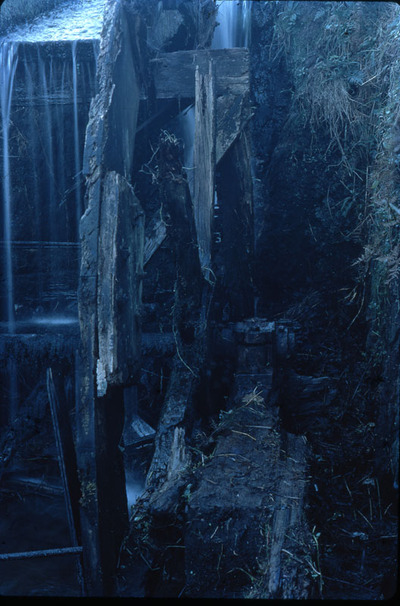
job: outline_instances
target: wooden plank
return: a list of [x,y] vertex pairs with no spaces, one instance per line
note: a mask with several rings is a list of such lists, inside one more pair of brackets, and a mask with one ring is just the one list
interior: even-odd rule
[[146,228],[145,233],[145,239],[143,255],[143,266],[145,266],[150,260],[153,255],[156,251],[161,245],[165,239],[167,234],[166,223],[159,218],[159,213],[156,213],[157,216],[152,218]]
[[101,200],[101,219],[98,237],[99,244],[98,261],[97,321],[98,335],[97,384],[97,396],[103,397],[110,386],[122,386],[129,383],[137,370],[140,351],[139,313],[141,297],[141,278],[143,267],[144,215],[132,187],[122,175],[112,171],[105,174],[103,181],[103,194]]
[[244,48],[232,48],[234,49],[202,50],[191,50],[160,54],[157,58],[152,61],[154,83],[156,97],[163,99],[174,98],[195,98],[195,80],[196,66],[204,73],[208,68],[210,58],[212,58],[215,72],[215,93],[217,97],[225,94],[244,95],[249,91],[250,76],[249,63],[249,50]]
[[216,129],[216,163],[218,164],[222,158],[245,127],[252,115],[250,110],[248,101],[246,96],[240,95],[225,95],[217,98],[216,115],[217,124]]
[[138,345],[139,320],[136,303],[138,296],[136,273],[141,270],[141,244],[140,209],[129,183],[134,151],[139,101],[139,87],[136,69],[136,50],[129,31],[140,27],[140,17],[135,13],[127,13],[123,4],[107,0],[97,70],[98,94],[92,99],[86,131],[84,161],[87,207],[80,224],[81,242],[81,266],[78,302],[81,337],[79,368],[79,397],[77,401],[77,456],[81,491],[80,512],[85,590],[89,597],[113,594],[119,544],[126,529],[124,511],[127,517],[125,483],[121,468],[122,454],[118,448],[124,418],[121,382],[133,373]]
[[196,68],[195,129],[194,156],[194,176],[193,199],[195,223],[196,227],[200,262],[204,276],[210,279],[211,263],[211,243],[213,208],[215,185],[216,139],[216,124],[214,74],[214,62],[210,59],[207,65],[203,63]]

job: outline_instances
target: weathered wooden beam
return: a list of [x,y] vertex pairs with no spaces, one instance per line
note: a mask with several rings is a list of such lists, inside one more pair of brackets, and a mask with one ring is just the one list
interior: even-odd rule
[[245,131],[242,131],[232,144],[219,163],[217,188],[220,205],[219,216],[219,227],[221,231],[221,242],[218,248],[218,254],[224,269],[216,285],[216,290],[220,299],[229,311],[229,321],[237,321],[252,315],[254,297],[252,279],[254,258],[253,251],[253,219],[252,196],[251,153],[250,145]]
[[216,111],[215,92],[214,63],[211,58],[207,64],[203,63],[197,65],[195,76],[196,93],[195,100],[195,122],[194,161],[193,201],[195,222],[198,242],[200,263],[205,277],[209,278],[211,267],[211,243],[213,208],[215,188],[216,140]]
[[152,61],[154,83],[156,97],[161,99],[176,98],[195,98],[195,75],[197,65],[202,73],[208,69],[209,61],[212,57],[215,73],[215,93],[217,97],[223,95],[245,95],[249,90],[250,77],[249,64],[249,50],[244,48],[210,50],[191,50],[160,54],[157,58]]
[[137,301],[140,296],[137,287],[141,263],[141,243],[140,210],[129,181],[132,166],[140,95],[136,65],[135,45],[129,33],[137,30],[131,25],[136,19],[140,25],[140,16],[131,10],[128,16],[124,3],[107,0],[97,69],[98,93],[91,103],[85,143],[84,164],[87,188],[86,194],[87,208],[81,220],[81,266],[78,302],[81,338],[80,365],[80,396],[77,403],[77,456],[81,493],[80,510],[85,589],[88,596],[112,595],[116,562],[127,516],[125,484],[121,465],[122,455],[118,448],[124,419],[121,381],[133,372],[138,345]]
[[250,109],[247,95],[224,95],[217,98],[216,103],[216,119],[217,123],[216,130],[216,163],[218,164],[222,158],[245,127],[252,115]]
[[[298,538],[299,528],[303,528],[303,536],[307,536],[307,528],[304,518],[304,497],[306,484],[305,480],[307,464],[307,446],[302,436],[287,433],[285,447],[286,459],[283,465],[281,462],[281,475],[276,485],[276,490],[273,496],[275,503],[271,526],[271,548],[268,555],[268,565],[264,568],[268,571],[264,582],[269,585],[267,596],[273,598],[281,592],[284,585],[286,562],[288,553],[292,557],[292,552],[284,547],[291,549],[290,539],[294,532]],[[294,599],[295,588],[301,587],[300,581],[285,589],[284,598]],[[304,574],[303,567],[294,566],[292,575],[300,578]],[[320,574],[317,569],[316,574]]]
[[175,354],[167,391],[163,405],[156,435],[153,458],[147,478],[147,487],[154,488],[166,482],[183,469],[190,456],[184,447],[185,441],[184,418],[193,403],[193,395],[199,382],[205,355],[206,339],[206,322],[201,322],[202,305],[205,283],[202,277],[197,246],[192,204],[188,184],[183,171],[178,142],[172,138],[161,136],[158,163],[160,171],[160,188],[164,207],[169,216],[170,231],[176,266],[175,298],[173,309],[173,334]]
[[143,266],[145,266],[150,260],[153,255],[156,251],[161,245],[165,239],[167,234],[166,223],[159,218],[159,213],[156,214],[149,222],[145,232],[145,239],[143,255]]
[[98,340],[97,379],[97,396],[104,396],[109,386],[130,384],[137,368],[140,352],[140,334],[139,319],[141,296],[141,278],[143,264],[144,215],[131,185],[118,173],[108,171],[103,180],[103,192],[101,208],[101,219],[98,237],[99,243],[98,265],[97,318]]

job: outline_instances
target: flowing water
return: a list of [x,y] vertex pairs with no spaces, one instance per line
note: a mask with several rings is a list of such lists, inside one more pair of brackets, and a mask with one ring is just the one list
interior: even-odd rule
[[212,45],[212,49],[217,49],[241,47],[248,47],[250,42],[250,21],[252,0],[218,0],[217,3],[218,8],[217,19],[218,24],[215,30]]
[[[66,3],[54,11],[12,31],[0,40],[0,112],[2,163],[0,167],[1,190],[0,241],[1,260],[0,271],[0,333],[6,338],[17,338],[20,333],[32,334],[68,330],[77,322],[77,290],[79,270],[79,225],[82,208],[83,181],[81,167],[84,138],[90,100],[96,92],[96,63],[101,29],[104,0],[88,0]],[[23,390],[20,386],[23,371],[11,354],[3,365],[0,416],[12,422],[17,415]]]
[[[81,168],[83,145],[90,101],[96,92],[96,66],[104,0],[80,0],[66,3],[57,10],[16,29],[0,40],[0,113],[2,164],[0,168],[1,189],[0,242],[1,257],[0,278],[0,326],[1,352],[0,418],[6,425],[1,437],[13,445],[12,458],[1,462],[0,475],[4,473],[0,496],[1,552],[14,552],[67,546],[71,543],[62,495],[46,494],[34,486],[37,473],[46,485],[53,477],[59,482],[55,469],[46,467],[55,460],[54,446],[50,454],[45,451],[54,438],[40,410],[47,410],[48,404],[43,384],[43,374],[50,363],[60,373],[62,394],[69,408],[79,392],[77,369],[73,364],[79,326],[76,305],[79,264],[79,223],[82,212],[82,184]],[[0,562],[0,595],[79,596],[81,592],[76,573],[76,556]],[[30,448],[32,436],[24,433],[32,418],[38,422],[36,454],[26,459],[19,449]],[[29,481],[19,478],[17,489],[7,483],[19,464]]]
[[[79,258],[78,249],[65,246],[78,241],[79,223],[82,212],[82,182],[81,169],[83,140],[89,101],[95,91],[95,68],[105,0],[69,0],[54,10],[10,31],[0,42],[1,116],[3,160],[2,165],[2,208],[3,290],[0,317],[1,326],[10,334],[18,332],[18,323],[47,313],[63,317],[63,306],[68,317],[76,307],[76,286]],[[70,59],[57,50],[61,42],[70,47]],[[92,41],[92,53],[82,52],[83,41]],[[50,49],[50,43],[56,43],[54,54]],[[18,107],[13,108],[15,96]],[[88,107],[82,109],[83,99]]]
[[0,93],[2,134],[3,144],[2,148],[3,152],[2,182],[3,186],[3,210],[4,232],[5,264],[7,308],[6,318],[8,326],[8,330],[11,334],[15,332],[14,297],[14,292],[12,262],[12,222],[11,218],[12,214],[12,191],[10,169],[9,138],[9,129],[14,77],[18,60],[17,49],[18,51],[18,43],[4,42],[0,48],[0,68],[1,72],[0,83],[1,89]]
[[74,159],[75,173],[74,177],[77,183],[76,192],[76,203],[77,225],[79,225],[80,217],[82,213],[81,194],[81,188],[79,185],[79,181],[81,169],[81,163],[79,137],[78,105],[78,84],[77,61],[77,40],[73,40],[71,45],[72,55],[73,94],[74,120]]
[[[14,292],[14,285],[12,261],[12,189],[10,169],[9,138],[9,129],[12,100],[13,85],[18,59],[17,53],[18,49],[18,43],[6,42],[0,46],[0,101],[3,147],[2,185],[3,191],[3,231],[6,296],[6,330],[11,335],[15,333]],[[8,386],[9,408],[9,418],[13,419],[16,413],[18,397],[17,374],[17,366],[15,361],[11,356],[8,362]]]
[[2,210],[4,263],[2,269],[4,284],[0,317],[2,326],[6,323],[8,333],[18,332],[18,323],[46,315],[57,316],[76,314],[76,294],[79,266],[79,223],[82,212],[83,183],[81,165],[85,130],[90,100],[96,90],[95,70],[98,45],[92,41],[67,41],[52,50],[48,43],[17,42],[6,40],[2,42],[0,54],[2,87],[1,94],[2,146],[3,150],[2,181]]

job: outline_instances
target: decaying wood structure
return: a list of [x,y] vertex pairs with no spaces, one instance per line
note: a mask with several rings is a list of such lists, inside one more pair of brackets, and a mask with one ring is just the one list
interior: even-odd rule
[[87,188],[86,210],[81,221],[81,241],[82,247],[80,287],[78,296],[82,347],[81,356],[80,397],[78,405],[78,463],[81,485],[81,524],[86,590],[89,595],[112,594],[112,574],[127,521],[124,472],[118,447],[123,427],[123,387],[132,381],[138,363],[140,338],[138,321],[144,236],[142,212],[129,180],[134,148],[139,92],[133,56],[131,51],[127,19],[120,3],[110,3],[106,6],[98,67],[99,92],[92,102],[87,130],[85,153]]
[[[357,144],[363,126],[379,140],[391,130],[359,121],[353,133],[341,122],[354,174],[330,140],[329,120],[316,124],[313,100],[306,98],[299,115],[296,99],[305,92],[297,77],[304,60],[297,43],[307,20],[320,29],[324,21],[359,18],[363,12],[329,8],[316,15],[291,4],[287,12],[275,3],[225,2],[220,11],[215,0],[105,0],[103,32],[97,40],[3,44],[1,77],[13,93],[13,113],[3,121],[4,157],[18,159],[8,171],[15,196],[4,207],[21,238],[2,243],[16,255],[6,279],[8,324],[0,340],[5,412],[11,423],[0,436],[1,518],[6,527],[0,560],[5,571],[2,587],[11,594],[21,575],[14,562],[24,560],[24,589],[30,593],[70,590],[69,575],[76,594],[89,596],[302,599],[337,596],[347,586],[350,596],[388,596],[395,566],[394,505],[398,496],[394,432],[398,397],[398,353],[384,357],[398,347],[397,278],[384,284],[387,269],[370,264],[357,281],[351,273],[363,242],[375,242],[375,233],[360,235],[370,221],[361,222],[357,200],[375,199],[366,148]],[[59,556],[58,579],[50,588],[35,575],[36,558],[46,563]],[[21,511],[29,529],[39,529],[41,542],[31,552],[14,531]],[[296,18],[289,62],[276,33],[289,15]],[[345,99],[357,101],[368,91],[344,70],[342,76]],[[390,89],[378,101],[383,113],[393,106]],[[221,18],[227,8],[239,27],[230,29]],[[363,175],[351,200],[347,195],[353,176]],[[213,49],[240,40],[250,48]],[[373,41],[376,24],[362,23]],[[43,140],[32,135],[45,119]],[[32,161],[32,176],[18,183]],[[362,30],[356,27],[352,36],[357,47]],[[377,22],[384,33],[389,14]],[[7,541],[21,540],[13,552]],[[18,332],[35,326],[35,335]],[[33,216],[36,236],[30,241]],[[325,283],[330,270],[335,279]]]
[[[143,72],[151,74],[156,97],[162,99],[187,97],[195,101],[194,193],[193,197],[195,254],[199,254],[199,274],[190,292],[199,299],[194,305],[200,314],[202,293],[200,265],[206,281],[213,282],[212,258],[213,212],[216,165],[242,134],[249,117],[248,101],[249,81],[248,51],[244,49],[180,51],[156,57],[149,66],[145,65],[139,42],[143,24],[139,11],[122,3],[107,2],[97,72],[99,92],[92,102],[86,136],[84,167],[86,178],[86,209],[81,221],[81,239],[82,249],[79,300],[82,349],[81,353],[80,400],[78,404],[78,464],[81,486],[81,530],[86,590],[89,595],[111,595],[113,591],[113,575],[123,534],[126,529],[127,513],[121,454],[118,448],[122,434],[124,418],[124,389],[135,383],[141,348],[140,311],[142,268],[156,252],[166,235],[165,225],[157,220],[149,223],[145,234],[143,212],[134,191],[131,179],[139,103],[145,98],[150,87],[140,79]],[[188,295],[187,287],[193,276],[193,261],[187,266],[187,246],[178,239],[182,236],[179,213],[174,224],[177,231],[178,296],[176,318],[178,339],[185,357],[191,346],[182,327],[183,297]],[[191,208],[190,195],[186,181],[175,183],[164,176],[164,194],[171,202],[171,214],[185,197],[190,220]],[[193,371],[183,359],[177,340],[177,363],[171,381],[171,389],[189,393]],[[176,424],[170,427],[170,437],[155,454],[156,468],[171,472],[158,463],[160,458],[172,458],[179,432]],[[236,214],[252,212],[247,203],[236,205]],[[179,418],[186,414],[184,403]],[[244,177],[251,182],[250,174]]]

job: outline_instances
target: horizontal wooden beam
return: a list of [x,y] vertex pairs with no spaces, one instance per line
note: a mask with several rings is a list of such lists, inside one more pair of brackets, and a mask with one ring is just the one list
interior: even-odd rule
[[196,64],[203,73],[207,68],[210,57],[213,62],[215,77],[215,93],[217,97],[225,94],[238,95],[246,94],[249,90],[249,51],[245,48],[234,48],[230,49],[210,50],[195,50],[179,51],[161,54],[151,62],[153,74],[156,97],[161,99],[178,98],[195,98],[195,78]]

